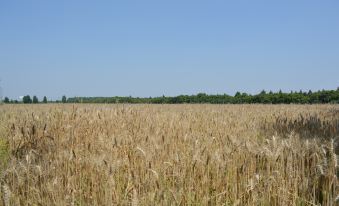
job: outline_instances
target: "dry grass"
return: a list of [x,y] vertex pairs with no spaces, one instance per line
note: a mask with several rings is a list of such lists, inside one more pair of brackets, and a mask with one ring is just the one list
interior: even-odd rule
[[287,106],[249,105],[34,105],[27,106],[23,105],[10,106],[0,106],[0,155],[2,162],[0,166],[1,178],[1,205],[174,205],[334,205],[338,192],[336,143],[339,127],[335,126],[337,106],[323,105],[304,106],[296,105]]

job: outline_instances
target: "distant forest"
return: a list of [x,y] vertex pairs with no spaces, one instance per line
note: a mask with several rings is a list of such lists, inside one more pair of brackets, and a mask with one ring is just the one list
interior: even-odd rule
[[46,97],[40,102],[35,95],[32,100],[28,94],[23,99],[23,101],[9,100],[6,96],[3,103],[107,103],[111,104],[118,103],[143,104],[198,104],[204,103],[217,104],[293,104],[322,104],[331,103],[335,104],[339,103],[339,87],[335,90],[324,90],[313,92],[311,90],[307,92],[301,91],[297,92],[293,91],[289,93],[285,93],[281,91],[277,92],[269,92],[263,91],[258,94],[253,95],[245,93],[238,92],[233,96],[225,94],[209,95],[204,93],[200,93],[196,95],[181,95],[173,97],[167,97],[167,96],[143,98],[137,97],[121,97],[117,96],[113,97],[75,97],[67,98],[64,95],[61,100],[53,101],[47,101]]

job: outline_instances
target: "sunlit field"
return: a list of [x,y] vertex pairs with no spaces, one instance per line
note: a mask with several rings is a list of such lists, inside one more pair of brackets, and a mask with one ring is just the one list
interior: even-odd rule
[[0,163],[1,205],[179,205],[336,205],[336,199],[339,195],[337,157],[339,153],[339,105],[120,105],[52,104],[50,105],[0,105]]

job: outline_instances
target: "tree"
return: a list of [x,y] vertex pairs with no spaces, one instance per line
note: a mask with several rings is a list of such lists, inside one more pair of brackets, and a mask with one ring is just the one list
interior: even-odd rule
[[47,103],[47,97],[45,95],[43,98],[43,103]]
[[10,102],[8,97],[5,97],[4,99],[4,103],[9,103]]
[[241,95],[241,94],[238,90],[234,96],[235,97],[240,97]]
[[33,96],[33,103],[35,104],[39,103],[37,96]]
[[28,104],[32,103],[32,100],[30,96],[28,95],[27,95],[23,97],[23,102],[24,104]]
[[62,97],[62,103],[66,103],[67,101],[67,99],[65,95],[63,96]]

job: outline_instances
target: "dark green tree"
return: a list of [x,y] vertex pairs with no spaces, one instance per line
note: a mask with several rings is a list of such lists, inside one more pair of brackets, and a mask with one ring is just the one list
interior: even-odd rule
[[241,94],[238,90],[234,96],[235,97],[240,97],[241,95]]
[[4,99],[4,103],[9,103],[10,102],[8,97],[5,97]]
[[28,95],[27,95],[23,97],[23,102],[24,104],[28,104],[32,103],[32,100],[30,96]]
[[45,95],[43,98],[43,103],[47,103],[47,97]]
[[62,97],[62,103],[66,103],[67,101],[67,99],[65,95],[63,96]]
[[37,97],[38,96],[33,96],[33,103],[35,104],[39,103],[39,101]]

